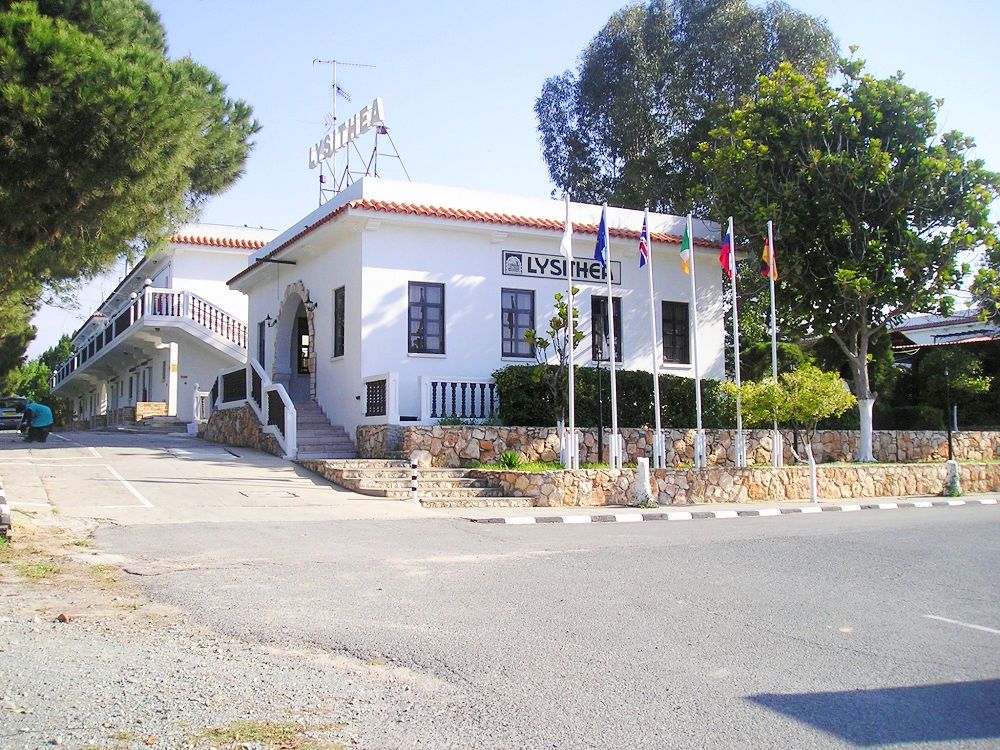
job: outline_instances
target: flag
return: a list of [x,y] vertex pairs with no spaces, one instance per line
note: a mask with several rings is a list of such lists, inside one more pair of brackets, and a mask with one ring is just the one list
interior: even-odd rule
[[594,257],[601,265],[606,267],[608,258],[607,236],[606,213],[606,205],[602,209],[602,214],[598,230]]
[[645,215],[639,241],[639,252],[640,256],[639,261],[639,267],[642,268],[648,263],[650,258],[649,239],[647,223]]
[[720,263],[725,274],[732,282],[733,274],[731,264],[732,243],[730,234],[727,232],[723,241],[719,257]]
[[776,260],[772,249],[767,238],[765,238],[764,245],[761,257],[765,266],[761,269],[761,273],[765,278],[769,277],[775,281],[779,279],[776,264]]
[[560,249],[561,254],[568,260],[572,260],[572,238],[573,228],[568,216],[568,203],[567,206],[567,217],[565,222],[564,231],[561,241]]
[[686,228],[680,247],[680,256],[683,272],[686,274],[690,274],[690,263],[692,243],[691,238]]

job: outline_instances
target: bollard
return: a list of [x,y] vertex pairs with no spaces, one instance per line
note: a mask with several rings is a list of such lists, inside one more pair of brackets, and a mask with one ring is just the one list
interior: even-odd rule
[[417,464],[414,460],[411,463],[411,494],[408,502],[419,504],[417,485],[418,481]]

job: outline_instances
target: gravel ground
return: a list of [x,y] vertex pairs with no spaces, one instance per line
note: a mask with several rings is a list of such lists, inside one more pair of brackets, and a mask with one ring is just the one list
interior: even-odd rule
[[384,729],[392,725],[394,737],[412,715],[451,713],[461,701],[461,689],[404,668],[295,644],[249,642],[223,636],[171,609],[154,604],[137,593],[113,559],[90,550],[86,528],[70,528],[20,514],[16,541],[0,550],[0,746],[9,750],[25,750],[58,746],[96,750],[125,750],[133,748],[215,748],[315,750],[386,747]]

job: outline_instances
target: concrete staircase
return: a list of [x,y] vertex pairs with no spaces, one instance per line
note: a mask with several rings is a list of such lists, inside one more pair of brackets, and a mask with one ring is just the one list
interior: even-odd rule
[[[398,460],[299,460],[306,468],[341,486],[361,494],[387,499],[408,500],[411,495],[410,484],[411,470],[409,462]],[[503,496],[501,488],[490,486],[485,479],[470,477],[465,469],[421,468],[418,472],[418,497],[423,507],[532,507],[531,498]]]
[[319,404],[314,401],[295,402],[297,417],[297,456],[300,461],[331,459],[356,459],[357,453],[353,442],[342,426],[331,425],[330,421]]

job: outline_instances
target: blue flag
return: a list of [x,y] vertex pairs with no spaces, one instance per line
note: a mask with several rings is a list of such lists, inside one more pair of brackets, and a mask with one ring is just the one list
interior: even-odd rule
[[598,230],[596,247],[594,257],[603,266],[607,267],[608,256],[607,237],[606,214],[606,204],[602,209],[602,214]]

